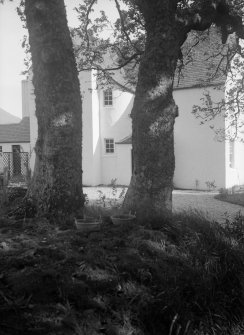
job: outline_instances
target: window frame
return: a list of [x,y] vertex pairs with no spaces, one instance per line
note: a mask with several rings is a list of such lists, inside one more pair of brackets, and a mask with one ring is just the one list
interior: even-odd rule
[[[111,89],[107,89],[103,91],[103,103],[104,107],[109,108],[109,107],[113,107],[113,90]],[[112,103],[109,103],[110,102]]]
[[[105,153],[107,155],[114,154],[115,152],[115,143],[114,138],[106,138],[104,139]],[[107,142],[108,141],[110,142]]]

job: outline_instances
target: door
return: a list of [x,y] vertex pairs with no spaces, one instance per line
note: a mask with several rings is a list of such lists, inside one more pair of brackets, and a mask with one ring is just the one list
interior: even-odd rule
[[18,175],[21,175],[21,160],[20,149],[20,145],[12,145],[13,159],[13,174],[14,176]]

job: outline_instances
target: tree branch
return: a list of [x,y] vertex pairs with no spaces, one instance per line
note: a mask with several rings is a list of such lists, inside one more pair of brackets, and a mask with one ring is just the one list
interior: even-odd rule
[[118,0],[114,0],[116,5],[116,7],[120,17],[121,27],[122,27],[122,31],[124,34],[127,40],[133,48],[135,48],[138,53],[139,51],[140,50],[136,47],[137,46],[133,44],[129,35],[126,30],[126,29],[123,16],[122,13]]
[[112,77],[112,76],[109,72],[110,69],[105,69],[101,66],[97,64],[95,64],[91,67],[87,68],[82,68],[78,70],[79,72],[92,70],[96,70],[102,72],[104,76],[109,82],[114,84],[114,85],[118,87],[122,90],[132,94],[134,95],[135,93],[136,92],[132,89],[120,83]]

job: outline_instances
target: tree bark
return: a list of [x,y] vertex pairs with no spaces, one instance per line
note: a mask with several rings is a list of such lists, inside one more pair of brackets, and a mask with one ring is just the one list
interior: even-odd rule
[[173,177],[175,165],[174,152],[174,126],[175,118],[178,114],[178,109],[173,98],[173,80],[181,45],[187,37],[186,32],[180,31],[175,21],[175,14],[168,1],[160,1],[152,0],[149,5],[146,1],[138,1],[139,7],[143,14],[145,19],[147,36],[145,50],[139,69],[138,78],[134,103],[132,111],[132,136],[133,158],[133,172],[131,182],[123,205],[125,210],[129,211],[136,212],[139,222],[146,221],[150,218],[161,218],[169,215],[172,211],[172,201]]
[[79,82],[70,34],[67,23],[64,0],[25,0],[25,13],[27,26],[29,33],[29,40],[32,59],[34,92],[36,99],[36,114],[38,122],[38,137],[35,149],[36,159],[34,173],[28,196],[35,200],[39,214],[55,215],[67,215],[83,208],[81,153],[82,149],[82,111]]

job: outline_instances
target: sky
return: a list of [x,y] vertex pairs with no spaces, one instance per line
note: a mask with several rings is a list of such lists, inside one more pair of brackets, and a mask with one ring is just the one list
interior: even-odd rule
[[[11,2],[6,0],[3,6],[0,3],[0,108],[1,108],[10,113],[21,118],[22,114],[21,80],[25,79],[25,76],[21,75],[21,71],[25,70],[24,63],[24,59],[25,55],[21,45],[23,37],[26,32],[24,28],[22,28],[22,23],[16,12],[16,8],[19,2],[18,0],[14,0]],[[67,15],[69,26],[74,27],[79,23],[75,12],[73,8],[83,1],[81,0],[65,0]],[[109,16],[114,17],[116,16],[116,10],[113,4],[110,0],[98,0],[98,10],[102,9],[106,11]]]

